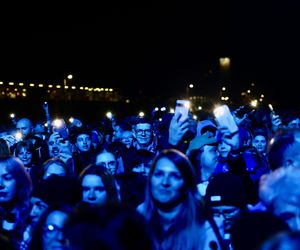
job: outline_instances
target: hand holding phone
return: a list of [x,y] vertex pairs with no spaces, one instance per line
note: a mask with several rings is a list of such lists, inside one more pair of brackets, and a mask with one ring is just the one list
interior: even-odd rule
[[175,111],[175,115],[177,114],[181,114],[181,116],[179,120],[180,121],[185,121],[188,117],[190,105],[190,101],[186,100],[177,100],[176,103]]
[[230,110],[228,106],[227,105],[223,105],[218,107],[213,111],[216,121],[219,127],[226,127],[229,131],[230,133],[234,133],[238,131],[238,127]]

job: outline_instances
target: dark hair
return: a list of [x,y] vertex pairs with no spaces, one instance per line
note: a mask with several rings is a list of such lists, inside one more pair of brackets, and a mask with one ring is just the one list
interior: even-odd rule
[[53,157],[55,158],[50,158],[43,163],[42,166],[42,172],[41,177],[42,179],[44,175],[49,167],[50,166],[53,164],[56,164],[62,167],[65,171],[67,176],[70,176],[71,175],[69,170],[68,169],[67,164],[61,159],[57,157]]
[[105,189],[107,193],[107,198],[106,202],[109,203],[118,203],[119,201],[118,196],[118,192],[115,179],[111,173],[110,170],[103,166],[94,164],[89,164],[88,166],[83,169],[79,176],[79,180],[81,184],[83,180],[83,178],[87,175],[96,175],[100,177],[104,185]]
[[20,228],[22,230],[24,226],[25,221],[29,213],[30,209],[30,197],[32,189],[32,182],[30,177],[23,164],[19,158],[12,156],[0,156],[0,167],[2,166],[6,168],[6,169],[12,176],[16,182],[16,191],[15,196],[12,202],[14,203],[14,208],[16,212],[16,218],[15,220],[16,224],[16,228]]
[[100,207],[81,207],[77,209],[71,214],[64,227],[67,239],[70,241],[70,246],[73,249],[88,250],[98,249],[107,250],[114,250],[118,249],[127,250],[137,250],[141,249],[146,250],[153,250],[154,248],[151,231],[143,216],[134,209],[118,204],[106,204]]
[[74,207],[72,205],[65,203],[61,202],[63,203],[56,203],[49,206],[48,207],[42,214],[38,221],[38,222],[32,234],[32,238],[29,244],[29,249],[32,250],[43,249],[42,247],[43,231],[43,227],[48,217],[52,212],[56,211],[60,211],[69,215],[73,211]]
[[30,139],[25,139],[27,140],[23,140],[18,142],[17,143],[15,147],[15,155],[17,156],[20,152],[22,148],[24,148],[28,150],[34,155],[35,149],[33,143]]
[[7,156],[11,155],[11,153],[9,145],[5,139],[1,138],[0,139],[0,156]]

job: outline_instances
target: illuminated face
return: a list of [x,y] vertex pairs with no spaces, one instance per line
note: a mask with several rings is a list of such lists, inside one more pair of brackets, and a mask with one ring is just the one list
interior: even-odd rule
[[31,163],[33,154],[27,149],[24,147],[22,147],[19,152],[17,156],[23,163],[25,166]]
[[58,133],[53,133],[49,138],[48,143],[48,147],[50,158],[58,157],[59,155],[59,144],[57,143],[57,139]]
[[135,137],[137,142],[140,146],[145,147],[149,145],[150,145],[152,138],[153,132],[151,126],[151,124],[147,123],[140,123],[136,125],[133,131],[134,137]]
[[57,210],[50,213],[47,218],[44,227],[43,225],[43,229],[42,240],[43,250],[66,249],[66,241],[62,231],[65,222],[68,218],[67,214],[61,211],[57,211]]
[[295,200],[294,202],[289,196],[287,199],[283,198],[275,199],[273,206],[274,207],[273,212],[275,215],[279,217],[287,223],[291,229],[296,231],[300,231],[300,213],[299,202]]
[[21,132],[24,137],[25,137],[31,133],[31,129],[32,129],[30,121],[26,119],[20,119],[22,120],[18,121],[17,126],[16,124],[17,129]]
[[39,198],[35,197],[31,197],[32,209],[31,207],[30,216],[30,223],[32,224],[36,224],[38,221],[42,213],[47,209],[48,205]]
[[151,162],[149,163],[140,163],[135,166],[132,168],[132,172],[140,173],[141,174],[145,176],[148,176],[149,172],[150,172]]
[[109,152],[102,152],[96,156],[96,165],[101,165],[110,170],[111,174],[114,175],[116,174],[117,168],[117,161],[115,155]]
[[222,141],[218,144],[218,151],[221,157],[226,158],[231,149],[231,146],[226,143]]
[[213,145],[206,145],[203,147],[203,151],[201,154],[201,167],[208,169],[213,170],[215,169],[218,163],[218,159],[219,153],[218,154],[217,146]]
[[154,171],[151,177],[151,192],[154,199],[160,203],[167,204],[172,203],[178,201],[182,197],[183,193],[184,180],[181,174],[173,162],[166,158],[160,158],[156,163]]
[[101,178],[100,176],[91,174],[85,175],[82,181],[82,199],[83,201],[88,203],[93,206],[98,206],[106,203],[107,195],[107,193]]
[[64,176],[66,175],[66,171],[65,170],[62,166],[55,163],[51,163],[53,164],[49,165],[47,169],[44,174],[43,179],[45,179],[52,175]]
[[0,168],[0,204],[5,202],[9,202],[13,200],[15,198],[17,190],[17,186],[15,178],[7,171],[6,167],[1,165]]
[[85,134],[79,134],[81,135],[77,136],[76,142],[75,144],[76,146],[80,151],[85,152],[89,151],[91,146],[91,137],[89,135]]
[[134,139],[133,135],[131,131],[124,131],[121,136],[121,140],[120,141],[124,144],[125,144],[128,149],[132,144]]
[[122,131],[121,127],[119,126],[115,126],[113,129],[113,134],[112,141],[119,141],[121,139]]
[[259,153],[264,153],[266,151],[267,145],[267,141],[265,137],[266,136],[260,135],[258,135],[253,138],[253,140],[252,145],[257,149]]

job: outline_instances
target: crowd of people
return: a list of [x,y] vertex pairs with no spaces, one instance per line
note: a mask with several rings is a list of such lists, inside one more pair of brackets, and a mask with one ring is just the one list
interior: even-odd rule
[[213,114],[205,111],[197,120],[191,113],[182,121],[180,113],[165,113],[160,117],[135,116],[106,118],[99,118],[98,122],[88,123],[74,118],[70,124],[63,119],[52,120],[48,106],[44,105],[45,121],[38,121],[28,117],[12,120],[11,124],[0,127],[0,249],[25,250],[45,250],[62,249],[91,250],[95,249],[120,250],[144,249],[149,250],[266,250],[297,249],[300,241],[300,116],[296,113],[288,112],[285,116],[272,112],[263,106],[251,110],[240,107],[231,111],[237,130],[233,131],[217,122]]

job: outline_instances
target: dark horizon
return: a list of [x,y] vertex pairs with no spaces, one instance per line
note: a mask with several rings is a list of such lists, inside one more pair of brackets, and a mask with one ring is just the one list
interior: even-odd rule
[[[92,85],[103,83],[122,90],[126,95],[139,96],[151,96],[165,98],[171,95],[181,95],[189,83],[193,83],[198,88],[197,92],[214,93],[224,83],[236,94],[245,89],[254,81],[258,90],[271,99],[276,99],[284,104],[285,100],[294,105],[298,100],[296,88],[299,80],[298,72],[299,40],[296,32],[300,23],[299,17],[300,3],[289,0],[284,3],[277,1],[245,1],[241,3],[235,1],[202,3],[198,1],[175,2],[162,4],[154,1],[147,3],[123,2],[92,4],[79,5],[69,9],[58,5],[46,6],[35,11],[22,11],[16,12],[13,8],[1,18],[2,33],[0,42],[1,50],[0,80],[15,81],[62,81],[65,76],[70,73],[74,75],[74,82],[85,82]],[[219,74],[218,59],[225,56],[230,57],[232,62],[229,76],[225,78]],[[9,15],[15,17],[9,19]]]

